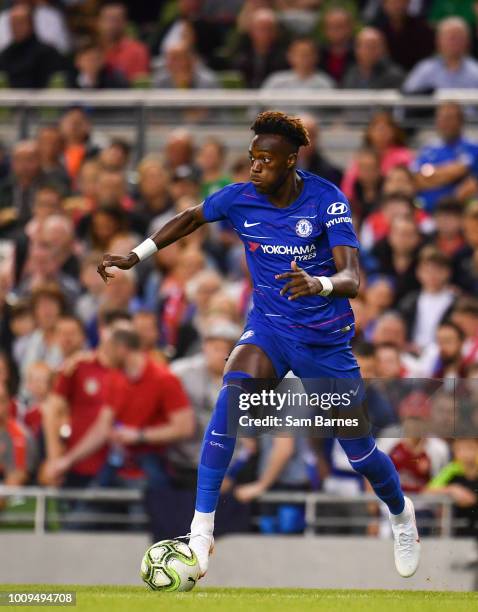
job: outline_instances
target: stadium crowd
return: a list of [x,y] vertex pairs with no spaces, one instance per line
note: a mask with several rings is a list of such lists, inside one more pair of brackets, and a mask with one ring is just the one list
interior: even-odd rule
[[[120,138],[102,139],[85,107],[68,108],[58,122],[41,126],[33,138],[0,150],[0,482],[13,485],[137,486],[193,492],[200,441],[221,384],[224,362],[239,336],[254,294],[245,267],[243,248],[227,222],[206,226],[128,271],[115,270],[115,277],[105,286],[96,271],[104,252],[126,253],[176,214],[231,182],[248,180],[248,157],[231,158],[225,143],[213,136],[199,142],[188,128],[171,129],[164,149],[133,163],[132,144]],[[462,535],[478,535],[478,439],[454,439],[449,421],[457,396],[455,387],[430,398],[412,388],[389,405],[386,392],[402,379],[457,379],[468,419],[466,432],[478,428],[478,284],[478,144],[466,135],[466,112],[455,102],[438,106],[435,122],[436,139],[418,149],[391,114],[378,110],[363,133],[363,144],[348,167],[337,167],[319,147],[319,118],[310,113],[302,116],[313,141],[299,155],[299,166],[337,183],[349,199],[361,245],[362,280],[359,297],[351,302],[356,318],[355,352],[365,378],[384,381],[374,401],[380,405],[382,418],[376,433],[399,470],[405,491],[416,493],[438,491],[452,496]],[[229,78],[238,86],[273,88],[403,88],[406,93],[430,92],[441,87],[478,87],[478,63],[473,57],[478,31],[475,2],[389,0],[357,2],[261,0],[223,2],[190,0],[164,3],[135,2],[128,9],[120,2],[88,2],[15,1],[0,14],[0,69],[5,87],[44,87],[51,85],[87,89],[132,87],[195,88],[226,86]],[[246,506],[269,489],[319,490],[346,496],[363,490],[363,480],[353,472],[338,444],[313,439],[267,438],[241,441],[223,488],[225,496]],[[261,531],[300,531],[303,518],[294,506],[282,505],[277,513],[265,505],[259,508]],[[432,415],[441,415],[442,434],[422,435]],[[430,512],[424,496],[422,515]],[[382,528],[370,522],[370,534]]]

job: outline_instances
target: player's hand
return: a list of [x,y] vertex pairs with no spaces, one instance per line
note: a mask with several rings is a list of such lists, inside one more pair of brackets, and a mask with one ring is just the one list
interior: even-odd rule
[[107,283],[109,278],[114,278],[114,274],[108,273],[107,268],[114,267],[124,270],[127,270],[131,268],[140,261],[138,257],[135,253],[130,253],[124,256],[122,255],[105,254],[101,263],[98,267],[97,271],[105,283]]
[[286,279],[291,279],[284,286],[280,292],[280,296],[284,296],[287,292],[291,292],[287,300],[294,300],[300,297],[320,294],[323,288],[321,282],[315,277],[310,275],[304,270],[300,268],[295,260],[291,262],[291,272],[276,275],[275,278],[279,280]]
[[265,492],[265,488],[260,481],[256,481],[250,483],[238,486],[234,490],[234,495],[238,501],[244,503],[248,503],[260,496]]

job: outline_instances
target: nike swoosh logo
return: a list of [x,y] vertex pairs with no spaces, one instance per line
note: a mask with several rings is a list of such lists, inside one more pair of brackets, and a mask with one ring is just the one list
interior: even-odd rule
[[227,434],[218,433],[213,430],[211,432],[212,435],[217,436],[223,437],[227,437]]
[[248,228],[251,227],[259,225],[262,222],[248,223],[246,220],[244,223],[244,227]]
[[359,390],[361,385],[359,385],[355,390],[351,389],[350,392],[353,396],[357,396]]

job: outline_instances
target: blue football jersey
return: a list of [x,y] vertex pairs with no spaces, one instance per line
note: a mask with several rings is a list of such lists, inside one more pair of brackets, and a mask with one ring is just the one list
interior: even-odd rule
[[244,244],[247,261],[253,284],[253,305],[250,318],[271,327],[277,333],[292,340],[314,344],[332,344],[353,336],[354,318],[348,298],[307,296],[290,301],[279,293],[288,280],[276,280],[275,275],[291,270],[291,261],[295,261],[312,276],[332,276],[336,271],[331,248],[341,245],[358,248],[359,244],[353,227],[350,206],[343,193],[330,182],[310,173],[298,170],[304,183],[301,195],[287,208],[277,208],[249,182],[232,184],[213,194],[204,201],[204,217],[210,222],[228,219]]

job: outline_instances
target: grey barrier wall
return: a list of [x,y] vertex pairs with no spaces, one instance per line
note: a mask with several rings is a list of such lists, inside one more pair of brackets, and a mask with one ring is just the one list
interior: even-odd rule
[[[476,541],[439,538],[422,539],[422,563],[416,575],[409,579],[400,578],[394,569],[392,541],[360,537],[240,536],[226,536],[218,540],[208,574],[200,584],[204,586],[372,589],[393,589],[470,591],[478,589],[478,566],[470,561],[477,556]],[[45,534],[8,533],[0,535],[0,583],[107,584],[140,585],[139,568],[142,555],[149,544],[147,535],[117,534]]]

